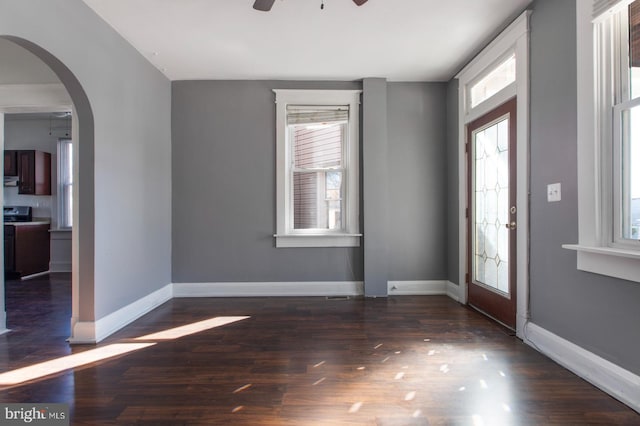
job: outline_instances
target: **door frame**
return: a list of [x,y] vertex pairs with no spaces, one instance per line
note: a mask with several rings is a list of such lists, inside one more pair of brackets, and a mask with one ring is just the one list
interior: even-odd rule
[[[468,265],[468,246],[469,242],[467,225],[468,195],[466,144],[467,134],[466,130],[467,124],[484,115],[512,97],[517,97],[516,123],[517,127],[517,156],[516,160],[517,174],[517,197],[516,201],[517,213],[517,256],[515,263],[517,269],[516,282],[517,305],[516,310],[516,335],[523,340],[525,326],[530,317],[529,304],[529,76],[529,22],[531,11],[525,11],[473,59],[456,77],[459,83],[458,92],[458,212],[458,239],[459,261],[458,267],[459,301],[466,305],[468,301],[468,287],[467,283]],[[506,57],[515,53],[516,59],[516,81],[475,107],[471,107],[468,94],[471,85],[483,77]]]
[[[508,178],[509,184],[507,210],[516,207],[517,183],[517,121],[517,98],[512,98],[467,125],[467,186],[468,190],[467,199],[468,212],[467,217],[467,270],[469,275],[466,281],[467,287],[468,304],[509,328],[515,329],[517,294],[517,262],[510,261],[517,258],[517,233],[509,228],[508,235],[509,246],[508,253],[508,298],[501,294],[493,288],[486,288],[486,284],[474,281],[475,225],[475,196],[477,192],[475,184],[477,178],[474,165],[477,155],[474,134],[495,125],[501,121],[508,120],[508,163],[509,167]],[[508,211],[507,216],[507,226],[517,218],[517,209],[515,213]]]
[[[67,90],[63,84],[54,83],[48,84],[36,84],[8,85],[0,85],[0,92],[3,96],[0,105],[0,150],[4,151],[4,127],[5,113],[51,113],[72,111],[72,140],[75,148],[79,128],[78,120],[73,103]],[[7,320],[5,293],[4,260],[0,264],[0,335],[10,331],[7,327],[6,318]],[[78,308],[78,285],[72,285],[72,312]],[[73,235],[78,233],[75,224],[76,213],[75,209],[77,197],[74,191],[74,224],[72,228]],[[74,182],[77,182],[78,162],[74,160]],[[72,253],[72,268],[78,264],[77,258]],[[72,274],[72,282],[77,282],[77,274],[74,270]],[[0,259],[4,259],[4,245],[0,249]],[[4,194],[0,192],[0,203],[4,204]],[[4,237],[4,226],[0,232]],[[79,151],[74,148],[74,152]]]

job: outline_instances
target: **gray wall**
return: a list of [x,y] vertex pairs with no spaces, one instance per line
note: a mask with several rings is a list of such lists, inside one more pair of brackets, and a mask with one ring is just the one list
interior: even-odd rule
[[390,198],[389,193],[390,186],[389,181],[390,174],[389,165],[389,145],[387,99],[387,83],[385,78],[364,78],[363,83],[362,107],[363,111],[362,128],[362,171],[361,175],[363,191],[363,207],[362,212],[364,223],[363,231],[364,257],[364,286],[365,296],[370,297],[387,296],[389,275],[389,256],[390,250],[388,238],[390,234],[390,212],[393,207],[389,205]]
[[445,122],[446,83],[406,83],[392,82],[387,84],[388,150],[389,229],[387,234],[389,251],[389,281],[415,280],[447,280],[447,226],[447,194]]
[[[539,0],[534,2],[531,23],[531,208],[531,273],[530,284],[532,321],[554,333],[636,374],[640,374],[640,308],[640,284],[583,272],[576,270],[576,252],[562,249],[561,244],[578,242],[576,115],[576,51],[575,0]],[[562,202],[546,203],[546,185],[554,182],[562,183]]]
[[459,173],[458,162],[459,148],[458,109],[459,105],[458,98],[458,79],[452,79],[447,85],[447,100],[446,129],[447,137],[446,139],[447,188],[447,280],[453,283],[459,284],[459,223],[458,219],[459,215]]
[[0,39],[0,58],[3,58],[0,62],[0,84],[30,84],[39,83],[44,84],[55,83],[60,84],[60,81],[53,71],[36,56],[14,43],[7,40]]
[[[275,117],[274,88],[362,89],[360,82],[243,81],[173,81],[172,109],[173,155],[173,282],[363,281],[363,248],[274,248],[275,225]],[[444,84],[408,83],[392,83],[387,85],[389,101],[388,115],[390,152],[386,163],[391,173],[389,197],[400,206],[391,217],[390,231],[398,233],[390,239],[390,280],[436,280],[445,278],[446,239],[444,228],[445,179],[444,172]]]
[[80,295],[81,321],[99,319],[136,300],[170,283],[171,223],[171,162],[170,153],[171,91],[170,82],[109,26],[80,0],[0,0],[0,36],[11,36],[50,65],[67,88],[79,111],[80,164],[81,246],[83,254],[94,252],[80,267],[94,270],[80,272],[81,286],[91,286]]
[[275,248],[273,236],[276,228],[275,183],[275,106],[273,88],[340,89],[361,89],[361,83],[324,83],[268,81],[173,81],[172,111],[173,227],[173,282],[362,281],[362,248]]

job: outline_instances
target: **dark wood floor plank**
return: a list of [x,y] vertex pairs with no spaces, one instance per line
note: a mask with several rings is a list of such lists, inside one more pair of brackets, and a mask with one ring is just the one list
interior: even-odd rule
[[[98,349],[116,343],[136,343],[138,337],[220,316],[251,316],[247,319],[172,340],[152,340],[154,346],[22,384],[0,388],[0,402],[59,402],[71,404],[72,424],[81,425],[369,425],[435,425],[510,424],[517,425],[566,424],[640,425],[640,415],[529,347],[499,325],[443,296],[337,300],[316,298],[173,299],[98,345]],[[22,282],[7,281],[7,310],[11,332],[0,337],[0,368],[5,371],[96,348],[92,345],[69,346],[64,340],[69,334],[70,284],[68,274]]]

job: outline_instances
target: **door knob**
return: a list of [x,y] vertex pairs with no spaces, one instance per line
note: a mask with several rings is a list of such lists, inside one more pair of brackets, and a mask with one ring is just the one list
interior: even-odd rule
[[507,229],[514,230],[517,228],[517,225],[515,221],[510,222],[512,223],[505,224],[505,226]]

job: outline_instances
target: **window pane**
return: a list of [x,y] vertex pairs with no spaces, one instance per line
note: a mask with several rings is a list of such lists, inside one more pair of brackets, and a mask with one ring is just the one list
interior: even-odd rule
[[494,95],[516,80],[516,58],[514,53],[505,61],[499,65],[487,75],[471,87],[470,93],[471,107],[473,108]]
[[72,198],[73,154],[72,140],[64,139],[59,140],[58,159],[58,191],[60,199],[59,206],[59,226],[63,228],[67,228],[72,226],[72,208],[73,202]]
[[343,171],[331,171],[329,172],[293,172],[294,192],[294,229],[313,229],[336,230],[342,229],[342,205]]
[[292,127],[294,167],[298,169],[311,169],[339,167],[342,165],[343,135],[344,125],[339,123],[323,123],[325,124],[296,125]]
[[63,213],[63,220],[62,227],[72,227],[72,210],[73,212],[72,205],[73,201],[72,192],[72,185],[69,184],[64,187],[65,209]]
[[622,152],[622,214],[623,238],[629,239],[640,240],[640,127],[640,105],[630,109],[624,116],[624,127],[627,129],[626,136],[623,141]]

